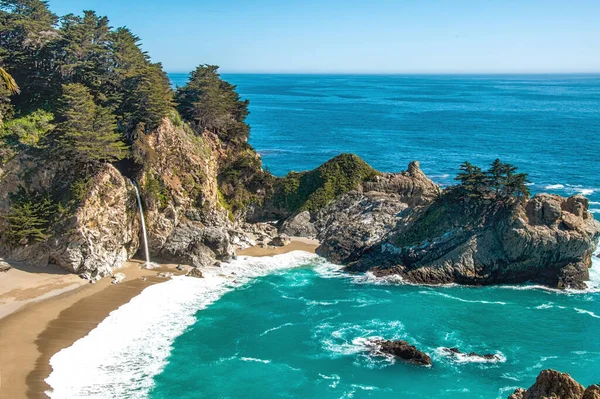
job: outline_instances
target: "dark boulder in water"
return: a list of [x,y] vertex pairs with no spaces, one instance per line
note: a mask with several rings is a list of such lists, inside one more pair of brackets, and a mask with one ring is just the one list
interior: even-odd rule
[[376,354],[391,355],[413,364],[422,365],[431,365],[432,363],[430,356],[419,350],[414,346],[403,340],[377,340],[373,341],[377,348],[375,351]]

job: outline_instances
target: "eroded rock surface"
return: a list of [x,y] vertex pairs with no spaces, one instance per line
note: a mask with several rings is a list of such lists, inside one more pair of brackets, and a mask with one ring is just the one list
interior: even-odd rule
[[549,369],[542,371],[538,376],[534,384],[526,390],[521,388],[517,389],[514,393],[509,396],[509,399],[594,399],[600,397],[600,387],[597,385],[592,385],[586,389],[576,381],[568,374]]

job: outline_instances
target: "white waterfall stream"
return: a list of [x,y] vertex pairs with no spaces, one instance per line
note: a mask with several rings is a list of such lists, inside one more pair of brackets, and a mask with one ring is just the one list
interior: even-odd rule
[[135,181],[131,180],[135,190],[138,205],[140,214],[144,246],[145,258],[146,261],[145,266],[149,268],[151,267],[150,255],[149,254],[147,234],[145,220],[142,203],[140,195],[139,190]]

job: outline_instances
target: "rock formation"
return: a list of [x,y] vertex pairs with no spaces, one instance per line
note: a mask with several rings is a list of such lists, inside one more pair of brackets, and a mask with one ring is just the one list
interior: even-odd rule
[[[527,201],[508,204],[472,204],[461,202],[447,195],[434,198],[435,191],[422,189],[416,199],[405,195],[398,199],[384,192],[347,193],[318,213],[314,224],[322,243],[316,252],[336,262],[347,264],[347,271],[356,272],[372,271],[377,276],[396,274],[411,282],[433,284],[455,283],[479,285],[532,282],[560,288],[584,289],[592,254],[600,236],[600,225],[588,211],[588,200],[580,194],[566,199],[556,195],[540,194]],[[427,188],[427,184],[419,178],[421,186]]]
[[551,369],[541,371],[536,379],[535,383],[527,390],[520,388],[510,395],[508,399],[596,399],[600,398],[600,385],[591,385],[586,389],[576,381],[568,373],[561,373]]
[[432,364],[430,356],[419,350],[414,346],[403,340],[376,340],[372,342],[375,346],[374,354],[386,355],[390,355],[403,360],[407,362],[419,365],[430,365]]

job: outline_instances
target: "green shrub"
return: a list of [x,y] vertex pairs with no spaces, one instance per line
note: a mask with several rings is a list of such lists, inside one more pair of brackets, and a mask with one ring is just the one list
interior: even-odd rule
[[37,110],[23,117],[11,120],[5,123],[0,131],[0,138],[4,141],[14,146],[18,146],[37,147],[41,139],[49,132],[54,129],[54,125],[51,123],[54,118],[52,113],[42,110]]

